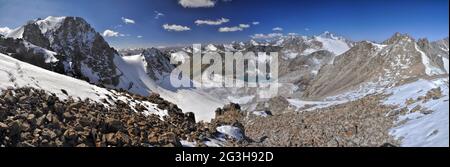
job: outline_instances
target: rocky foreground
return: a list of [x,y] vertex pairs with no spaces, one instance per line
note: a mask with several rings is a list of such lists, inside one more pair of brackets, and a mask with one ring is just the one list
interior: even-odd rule
[[258,117],[247,122],[245,126],[246,134],[251,138],[260,141],[253,146],[289,146],[302,147],[306,146],[321,147],[350,147],[363,146],[376,147],[384,145],[398,145],[397,141],[392,138],[388,133],[390,128],[394,127],[395,115],[385,116],[394,109],[392,106],[385,106],[380,104],[381,96],[371,96],[355,101],[326,108],[302,112],[293,112],[267,117]]
[[[145,115],[137,105],[133,111],[130,105],[120,101],[108,106],[94,101],[74,99],[61,100],[57,97],[44,91],[31,88],[14,89],[6,90],[0,96],[0,147],[108,147],[112,146],[125,147],[179,147],[184,146],[182,142],[194,143],[189,146],[211,146],[211,142],[215,142],[214,146],[237,147],[271,147],[278,146],[301,147],[361,147],[398,146],[400,142],[389,135],[389,129],[395,126],[395,121],[398,117],[406,112],[420,112],[426,114],[433,112],[419,106],[411,110],[380,104],[387,95],[371,95],[361,99],[333,106],[310,111],[277,113],[273,116],[270,111],[266,117],[253,115],[242,110],[238,104],[229,104],[215,111],[216,117],[208,123],[196,122],[194,113],[184,113],[175,105],[166,101],[155,94],[146,97],[135,95],[131,95],[134,99],[158,104],[158,108],[168,111],[168,116],[161,117],[157,115]],[[406,105],[418,101],[428,101],[442,97],[441,90],[437,88],[429,91],[423,96],[405,101]],[[218,131],[220,126],[231,126],[236,128],[243,138],[234,138]]]
[[[110,106],[106,106],[89,100],[80,101],[82,100],[69,99],[62,101],[58,99],[55,95],[49,94],[44,91],[30,88],[20,88],[22,89],[8,90],[4,91],[0,96],[0,147],[107,147],[111,146],[128,147],[137,146],[144,147],[151,146],[178,147],[182,146],[180,141],[183,140],[194,143],[198,146],[207,146],[203,144],[211,139],[214,139],[217,134],[216,128],[217,124],[203,123],[196,123],[193,113],[188,113],[184,114],[177,106],[162,99],[156,94],[146,97],[133,95],[134,98],[158,104],[158,108],[168,111],[168,115],[162,119],[156,115],[145,115],[139,112],[132,110],[129,105],[120,101]],[[232,146],[233,140],[229,142],[223,142]]]
[[[389,95],[377,94],[373,94],[357,100],[329,107],[317,109],[310,111],[281,113],[266,117],[248,117],[244,118],[245,134],[254,141],[248,146],[263,146],[267,147],[278,146],[311,147],[360,147],[399,146],[401,141],[395,139],[389,133],[391,128],[398,126],[405,122],[401,122],[395,123],[398,117],[407,113],[413,113],[417,112],[426,115],[430,114],[434,111],[425,108],[418,105],[410,110],[408,107],[399,108],[398,106],[385,105],[381,103]],[[417,97],[416,99],[407,99],[404,103],[407,105],[419,102],[422,104],[428,101],[439,99],[443,97],[441,88],[435,88],[428,91],[425,95]]]

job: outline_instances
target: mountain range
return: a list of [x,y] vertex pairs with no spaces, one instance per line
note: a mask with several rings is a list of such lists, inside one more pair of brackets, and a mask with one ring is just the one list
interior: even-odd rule
[[[118,101],[123,101],[132,111],[160,116],[162,122],[170,122],[163,116],[185,119],[192,118],[197,121],[205,121],[212,125],[213,132],[206,134],[208,137],[198,135],[189,142],[184,139],[182,144],[178,141],[174,145],[196,145],[203,143],[209,146],[226,146],[229,139],[237,141],[240,146],[256,145],[261,146],[304,146],[337,146],[333,141],[345,146],[377,146],[388,143],[404,146],[448,146],[448,86],[449,64],[449,38],[431,42],[426,39],[416,39],[406,34],[396,33],[390,38],[381,43],[369,41],[352,41],[329,32],[315,36],[285,35],[263,40],[255,39],[227,44],[204,44],[202,50],[206,52],[218,52],[223,56],[225,51],[260,52],[279,52],[279,92],[276,97],[269,99],[261,98],[256,88],[175,88],[170,85],[171,72],[178,66],[170,63],[170,57],[178,57],[186,61],[190,60],[190,56],[180,55],[181,51],[192,53],[193,47],[177,47],[165,49],[148,48],[116,50],[81,17],[51,17],[33,20],[0,37],[0,74],[2,74],[0,85],[2,92],[31,87],[54,95],[63,100],[68,98],[89,99],[106,106],[123,105]],[[316,132],[328,128],[338,128],[329,135],[307,136],[318,141],[317,142],[289,137],[300,133],[291,128],[281,127],[310,127]],[[375,121],[377,129],[359,129],[360,133],[366,135],[373,134],[374,138],[358,136],[350,126],[363,127]],[[333,121],[319,122],[325,115],[329,116],[324,121],[334,117],[341,126],[328,125]],[[168,101],[156,100],[149,102],[141,97],[156,96]],[[176,105],[179,109],[160,107],[168,103]],[[286,142],[272,143],[283,135]],[[180,136],[188,133],[175,133],[176,138],[186,138]],[[183,124],[183,120],[177,120],[173,125]],[[202,122],[194,125],[200,127],[207,123]],[[264,123],[273,126],[264,128]],[[308,128],[295,130],[304,132]],[[266,136],[267,140],[258,140]],[[167,138],[166,133],[160,136]],[[198,127],[193,133],[200,131]]]

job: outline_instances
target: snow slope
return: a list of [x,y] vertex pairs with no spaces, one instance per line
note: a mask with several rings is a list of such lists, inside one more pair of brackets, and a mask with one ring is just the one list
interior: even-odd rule
[[60,90],[63,89],[67,91],[69,95],[83,99],[89,98],[90,99],[99,102],[101,98],[107,98],[106,94],[107,95],[111,95],[111,93],[105,89],[100,88],[92,85],[86,82],[82,81],[63,75],[52,72],[46,70],[20,61],[3,54],[0,54],[0,88],[5,89],[9,87],[31,87],[45,90],[51,93],[55,93],[59,97],[63,99],[68,97]]
[[323,49],[331,52],[337,55],[341,55],[342,54],[350,49],[350,47],[344,40],[334,36],[334,35],[328,32],[325,32],[325,33],[319,36],[316,36],[315,39],[316,40],[322,43],[323,47]]
[[150,78],[147,74],[145,61],[143,55],[133,55],[135,56],[116,57],[114,61],[120,71],[124,74],[121,78],[120,87],[128,90],[128,85],[132,82],[134,86],[128,91],[139,94],[146,96],[151,92],[159,93],[161,97],[175,104],[185,112],[194,112],[197,121],[210,121],[215,115],[214,111],[218,108],[223,106],[225,102],[219,100],[205,93],[198,89],[178,89],[170,86],[170,78],[173,76],[165,76],[160,82],[156,82]]
[[[387,92],[393,94],[383,103],[389,105],[396,105],[400,108],[406,107],[410,111],[414,108],[419,105],[427,110],[433,111],[432,113],[426,114],[419,112],[409,112],[406,114],[401,116],[397,121],[397,127],[391,129],[391,135],[401,140],[401,146],[410,147],[449,147],[449,95],[448,78],[432,80],[421,80],[398,87],[394,88]],[[427,92],[434,88],[441,88],[443,97],[436,100],[422,101],[418,101],[412,104],[405,104],[406,100],[411,99],[416,99],[420,96],[424,96]]]
[[[163,110],[157,108],[157,105],[146,101],[141,101],[133,99],[127,95],[113,91],[108,90],[71,77],[52,72],[15,59],[3,54],[0,54],[0,91],[12,88],[30,87],[47,91],[49,93],[53,93],[62,100],[66,99],[70,96],[75,99],[81,99],[79,100],[89,99],[108,106],[110,105],[103,102],[102,99],[107,100],[109,104],[114,104],[114,102],[120,100],[130,105],[133,109],[138,104],[140,104],[146,108],[143,114],[154,114],[159,115],[162,120],[163,116],[167,115],[167,111]],[[68,94],[67,96],[62,90],[65,90]]]
[[24,28],[23,26],[17,28],[13,30],[12,30],[7,34],[4,36],[7,38],[15,38],[13,39],[23,38]]

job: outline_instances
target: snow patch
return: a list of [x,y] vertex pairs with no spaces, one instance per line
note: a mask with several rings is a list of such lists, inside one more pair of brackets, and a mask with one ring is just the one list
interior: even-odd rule
[[319,50],[312,48],[308,48],[304,50],[301,55],[308,55],[313,53]]
[[210,45],[207,45],[205,49],[208,51],[210,51],[214,52],[218,50],[219,49],[212,44],[208,44]]
[[258,116],[263,117],[267,117],[270,116],[266,113],[268,112],[263,111],[255,111],[251,112],[252,114]]
[[196,147],[197,143],[194,141],[195,142],[190,142],[186,140],[181,140],[180,143],[181,143],[183,147]]
[[294,59],[300,54],[294,51],[288,50],[285,51],[283,51],[283,57],[285,60]]
[[[311,111],[317,109],[329,107],[335,105],[342,104],[347,102],[349,101],[308,101],[297,99],[287,99],[290,104],[291,105],[295,107],[297,111]],[[303,109],[305,110],[300,110]]]
[[231,102],[237,104],[244,105],[242,104],[247,104],[253,100],[255,96],[253,95],[251,96],[246,96],[240,97],[230,96],[229,95],[227,99]]
[[450,73],[449,70],[449,59],[445,57],[442,57],[442,62],[443,60],[444,67],[447,73]]
[[45,63],[54,63],[60,61],[55,57],[57,54],[57,53],[40,47],[25,41],[24,40],[24,44],[27,49],[33,51],[33,53],[38,54],[42,54],[44,57]]
[[244,137],[241,129],[233,126],[227,125],[223,125],[225,126],[220,126],[216,128],[217,131],[227,136],[235,139],[239,141],[243,139]]

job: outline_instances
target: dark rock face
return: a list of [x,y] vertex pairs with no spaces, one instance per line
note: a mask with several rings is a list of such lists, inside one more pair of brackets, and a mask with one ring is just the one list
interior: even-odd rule
[[46,49],[51,50],[50,43],[48,39],[42,34],[40,29],[38,25],[33,23],[32,23],[24,26],[24,28],[23,39],[29,42]]
[[[34,45],[21,39],[15,39],[9,38],[5,39],[0,37],[0,53],[7,54],[14,58],[34,65],[45,69],[64,74],[64,67],[63,63],[59,61],[55,62],[46,62],[46,54],[42,50],[46,49],[38,46],[31,46]],[[55,55],[56,58],[60,58],[63,56]]]
[[[66,69],[66,73],[95,83],[114,86],[118,84],[119,73],[118,75],[113,61],[115,56],[119,54],[112,48],[108,44],[99,33],[96,32],[84,19],[76,17],[66,17],[59,28],[52,31],[48,31],[45,35],[50,39],[51,47],[55,52],[60,53],[65,56],[63,60],[64,64],[73,64]],[[91,77],[94,75],[83,72],[85,68],[91,69],[92,72],[97,74],[98,76]]]
[[170,73],[174,68],[174,67],[170,62],[170,57],[168,54],[164,53],[159,50],[155,48],[149,48],[151,49],[146,49],[141,53],[144,57],[147,64],[147,68],[148,74],[151,78],[155,79],[159,79],[162,75]]

